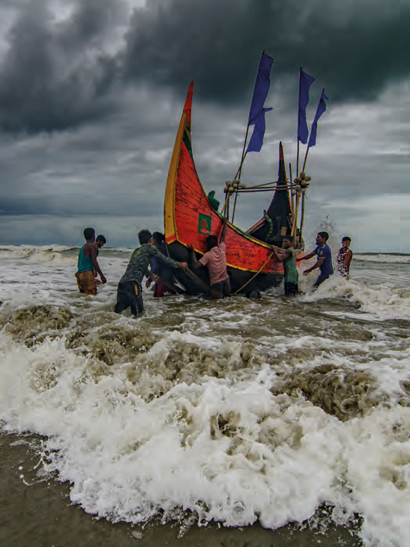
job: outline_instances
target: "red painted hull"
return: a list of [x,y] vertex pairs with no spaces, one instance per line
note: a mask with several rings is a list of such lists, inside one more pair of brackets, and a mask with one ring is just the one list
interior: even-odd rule
[[[209,234],[218,235],[222,227],[222,216],[212,206],[199,180],[190,148],[190,119],[192,92],[190,88],[181,121],[176,140],[168,177],[165,199],[165,235],[170,255],[177,260],[189,261],[188,245],[192,245],[200,256],[206,251],[206,239]],[[263,242],[249,235],[230,223],[228,223],[226,235],[226,256],[232,291],[247,294],[256,290],[263,290],[276,285],[283,279],[283,265],[278,262],[270,246]],[[183,273],[178,272],[179,279],[187,288],[188,292],[195,293],[201,289]],[[194,271],[209,283],[205,267]]]

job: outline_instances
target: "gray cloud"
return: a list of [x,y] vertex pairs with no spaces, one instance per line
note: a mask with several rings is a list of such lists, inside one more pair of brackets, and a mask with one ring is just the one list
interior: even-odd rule
[[[36,0],[20,7],[20,12],[8,34],[8,48],[0,68],[0,129],[10,133],[64,130],[104,118],[122,108],[122,95],[129,85],[149,84],[174,89],[180,96],[184,94],[190,80],[194,79],[203,101],[230,105],[245,100],[249,102],[260,52],[265,49],[275,57],[274,78],[285,82],[292,76],[293,89],[300,64],[317,79],[319,86],[325,86],[331,101],[374,100],[389,83],[409,74],[409,64],[406,58],[410,37],[404,30],[410,24],[410,6],[407,0],[398,5],[375,0],[353,1],[313,0],[303,5],[297,0],[223,0],[148,0],[144,8],[136,7],[129,19],[122,0],[74,0],[69,5],[72,9],[66,17],[56,20],[46,0]],[[290,103],[295,103],[295,90],[286,88]]]
[[280,1],[276,0],[224,0],[210,0],[203,2],[196,0],[170,0],[164,4],[159,2],[148,2],[148,10],[135,10],[127,38],[126,72],[129,77],[148,77],[157,83],[174,85],[183,90],[192,78],[201,90],[201,97],[216,101],[230,101],[248,96],[255,75],[255,60],[263,48],[277,60],[274,67],[275,74],[281,76],[296,73],[300,64],[324,83],[331,98],[337,102],[355,99],[375,99],[387,83],[409,73],[407,55],[410,39],[405,29],[410,21],[409,3],[396,4],[370,0],[359,3],[351,1],[319,0],[303,4],[297,0]]
[[45,2],[33,2],[23,9],[8,34],[9,48],[0,67],[0,126],[4,132],[34,132],[62,130],[97,119],[115,108],[115,102],[110,93],[114,84],[116,71],[115,58],[104,52],[102,45],[111,22],[115,23],[116,5],[113,1],[84,0],[77,4],[70,18],[56,23]]

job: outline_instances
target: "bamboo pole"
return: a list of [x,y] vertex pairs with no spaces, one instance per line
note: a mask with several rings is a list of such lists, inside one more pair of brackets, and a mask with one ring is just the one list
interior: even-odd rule
[[294,239],[295,237],[297,226],[297,217],[299,205],[301,194],[301,190],[299,190],[297,195],[296,198],[296,203],[293,221],[293,224],[291,232],[291,235]]
[[[244,189],[238,190],[238,193],[261,193],[274,190],[277,188],[274,186],[270,187],[262,188]],[[280,190],[290,189],[289,185],[285,187],[280,187]]]
[[244,161],[246,156],[246,152],[245,151],[248,137],[249,129],[249,125],[247,125],[247,129],[246,132],[245,137],[242,154],[240,165],[236,174],[234,180],[240,180],[241,176],[242,169]]
[[298,178],[299,174],[299,158],[300,151],[299,130],[299,109],[300,103],[299,105],[300,97],[300,80],[302,68],[300,65],[299,81],[298,94],[297,115],[297,145],[296,166],[296,175]]
[[290,183],[291,199],[291,203],[292,213],[293,215],[294,209],[294,201],[293,188],[293,184],[292,167],[290,162],[289,164]]
[[224,204],[221,211],[221,214],[224,214],[224,212],[227,207],[228,201],[229,201],[230,193],[228,192],[226,192],[226,196]]
[[301,242],[302,238],[302,233],[304,220],[305,206],[305,193],[303,193],[302,196],[301,214],[300,231],[299,238],[299,242]]
[[306,165],[309,151],[309,146],[306,151],[302,170],[304,173]]
[[231,223],[233,224],[234,223],[234,219],[236,208],[238,196],[238,192],[236,192],[235,197],[234,204],[233,208],[232,217]]
[[297,151],[296,168],[296,176],[300,175],[299,174],[299,140],[297,137]]

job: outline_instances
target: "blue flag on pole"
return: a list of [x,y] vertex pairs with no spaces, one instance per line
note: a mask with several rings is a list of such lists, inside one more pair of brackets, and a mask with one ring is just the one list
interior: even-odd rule
[[259,116],[256,121],[253,133],[248,145],[246,152],[258,152],[261,150],[266,127],[265,122],[265,113],[273,109],[271,108],[263,108],[259,114]]
[[309,90],[315,79],[300,68],[299,91],[298,118],[298,129],[297,134],[298,140],[306,145],[308,137],[308,130],[306,118],[306,109],[309,102]]
[[326,110],[326,106],[327,106],[325,101],[329,100],[325,94],[323,88],[321,95],[315,116],[312,125],[309,139],[308,148],[316,145],[317,125],[318,120]]
[[248,121],[248,126],[255,125],[254,131],[248,146],[246,152],[254,151],[259,152],[262,146],[265,129],[265,112],[266,112],[272,109],[265,109],[264,105],[270,86],[270,72],[274,59],[263,53],[261,57],[254,89],[250,111]]

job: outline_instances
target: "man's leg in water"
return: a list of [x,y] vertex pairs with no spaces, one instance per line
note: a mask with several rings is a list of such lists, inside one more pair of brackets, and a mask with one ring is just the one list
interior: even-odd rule
[[133,282],[132,290],[130,287],[130,300],[131,312],[134,317],[142,313],[144,309],[143,306],[142,290],[141,285]]
[[228,297],[231,296],[231,287],[229,278],[228,278],[222,282],[223,295]]
[[316,281],[314,285],[315,288],[319,287],[319,285],[329,278],[329,275],[325,275],[321,273],[320,274]]
[[121,283],[118,285],[117,294],[117,301],[114,310],[117,313],[121,313],[131,305],[130,298],[127,289],[127,283]]

